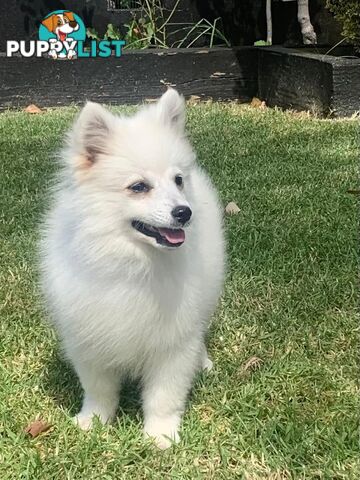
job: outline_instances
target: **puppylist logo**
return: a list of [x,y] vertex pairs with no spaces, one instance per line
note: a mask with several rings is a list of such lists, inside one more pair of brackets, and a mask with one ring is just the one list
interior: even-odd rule
[[17,52],[24,57],[40,57],[47,55],[54,59],[71,59],[81,58],[110,57],[113,50],[115,56],[120,57],[122,54],[122,48],[126,43],[122,40],[104,40],[100,41],[92,40],[89,45],[89,49],[85,48],[86,32],[86,28],[81,18],[76,14],[67,10],[58,10],[52,12],[43,19],[39,28],[39,40],[21,41],[7,40],[6,56],[11,57]]

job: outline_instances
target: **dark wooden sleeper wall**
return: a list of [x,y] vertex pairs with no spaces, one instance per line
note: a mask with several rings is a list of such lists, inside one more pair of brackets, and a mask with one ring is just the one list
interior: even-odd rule
[[134,104],[155,98],[162,94],[167,86],[173,86],[188,98],[193,95],[204,99],[249,101],[253,96],[258,96],[271,106],[301,110],[310,110],[320,115],[349,116],[360,110],[360,59],[317,55],[279,47],[239,47],[235,48],[148,50],[136,51],[127,51],[120,57],[68,60],[54,60],[47,58],[23,58],[19,56],[8,58],[0,53],[0,110],[11,108],[22,108],[31,103],[44,107],[77,104],[83,104],[87,99],[109,104]]

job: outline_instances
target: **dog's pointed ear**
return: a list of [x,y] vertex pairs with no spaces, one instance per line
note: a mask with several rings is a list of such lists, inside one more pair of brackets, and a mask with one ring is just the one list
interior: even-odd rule
[[54,33],[55,27],[56,26],[55,23],[57,20],[57,15],[54,14],[49,17],[45,18],[41,23],[43,25],[51,32]]
[[78,156],[77,163],[84,163],[84,165],[90,166],[96,162],[100,156],[108,153],[109,138],[114,132],[116,117],[99,104],[91,102],[87,102],[85,106],[81,111],[70,135],[70,145],[73,150],[77,152]]
[[166,124],[176,128],[179,132],[183,132],[185,128],[185,102],[184,97],[179,94],[175,89],[169,88],[162,96],[159,100],[156,106],[158,115],[160,120]]
[[69,11],[66,11],[63,13],[65,17],[67,17],[69,21],[75,21],[75,20],[73,12]]

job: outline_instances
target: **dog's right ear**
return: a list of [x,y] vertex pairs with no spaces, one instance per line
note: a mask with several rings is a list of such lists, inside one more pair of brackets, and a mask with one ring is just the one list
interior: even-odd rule
[[84,164],[81,166],[90,166],[96,162],[100,156],[108,152],[109,137],[114,132],[115,117],[107,110],[99,104],[91,102],[87,102],[85,106],[80,113],[70,135],[70,146],[77,155],[77,163]]

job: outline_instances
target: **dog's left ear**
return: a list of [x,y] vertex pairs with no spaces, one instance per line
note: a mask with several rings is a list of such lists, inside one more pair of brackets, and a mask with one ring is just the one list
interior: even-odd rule
[[156,106],[158,115],[160,120],[166,124],[171,126],[180,132],[184,132],[185,126],[185,102],[184,97],[179,94],[175,89],[169,88],[166,93],[162,95]]

